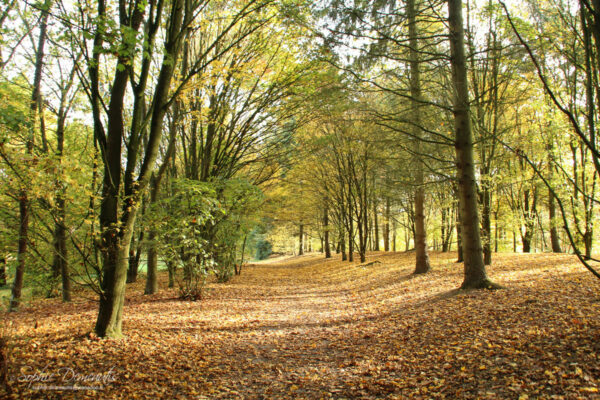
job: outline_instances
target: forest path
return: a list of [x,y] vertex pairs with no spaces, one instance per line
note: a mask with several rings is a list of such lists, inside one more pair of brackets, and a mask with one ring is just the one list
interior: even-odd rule
[[432,254],[432,273],[413,277],[413,253],[370,253],[367,261],[382,261],[369,267],[313,255],[251,265],[227,284],[211,284],[206,299],[199,302],[179,302],[175,290],[164,290],[153,296],[142,296],[143,280],[128,288],[123,340],[98,340],[88,334],[95,317],[95,303],[88,301],[64,305],[55,300],[40,301],[18,316],[7,315],[14,332],[11,370],[67,367],[89,374],[113,369],[116,379],[101,390],[54,392],[19,389],[24,398],[168,398],[172,399],[207,398],[281,399],[286,398],[518,398],[522,393],[534,397],[562,396],[591,398],[598,395],[600,340],[600,284],[569,255],[497,255],[489,275],[508,289],[496,291],[455,291],[462,281],[462,267],[454,262],[455,254]]

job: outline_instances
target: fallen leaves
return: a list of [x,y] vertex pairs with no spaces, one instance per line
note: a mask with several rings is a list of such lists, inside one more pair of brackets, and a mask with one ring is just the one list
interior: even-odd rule
[[[101,340],[89,333],[95,319],[96,305],[88,300],[64,305],[55,300],[40,300],[21,313],[4,315],[10,326],[10,375],[16,398],[153,398],[234,398],[316,398],[600,398],[598,390],[600,342],[599,283],[579,266],[573,257],[556,255],[498,255],[489,274],[508,289],[496,291],[455,291],[462,279],[462,266],[453,263],[453,254],[432,254],[433,272],[420,276],[413,276],[413,254],[372,253],[368,259],[381,261],[365,269],[355,264],[311,256],[249,266],[229,284],[211,284],[206,299],[199,303],[176,301],[177,292],[165,290],[154,296],[142,296],[144,281],[129,286],[124,325],[125,340]],[[53,372],[65,367],[83,375],[104,374],[112,368],[116,380],[104,384],[102,390],[39,390],[17,381],[23,370]]]

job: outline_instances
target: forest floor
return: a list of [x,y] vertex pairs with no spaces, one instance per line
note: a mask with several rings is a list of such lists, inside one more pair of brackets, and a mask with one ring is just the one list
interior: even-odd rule
[[[90,334],[98,308],[91,293],[67,305],[56,299],[34,301],[18,313],[1,315],[9,343],[9,375],[15,398],[194,399],[449,398],[567,398],[600,398],[600,283],[571,256],[542,254],[528,255],[498,254],[488,272],[494,281],[507,287],[499,291],[457,291],[462,279],[462,267],[454,262],[455,254],[431,254],[433,271],[426,275],[412,276],[414,253],[370,253],[367,261],[381,261],[367,267],[313,255],[252,265],[227,284],[211,284],[205,300],[197,302],[177,301],[177,291],[164,289],[154,296],[143,296],[143,279],[128,287],[123,328],[126,338],[119,340],[100,340]],[[62,391],[49,390],[52,385],[72,388]],[[166,275],[161,275],[161,287],[165,287]],[[93,385],[96,389],[72,390]]]

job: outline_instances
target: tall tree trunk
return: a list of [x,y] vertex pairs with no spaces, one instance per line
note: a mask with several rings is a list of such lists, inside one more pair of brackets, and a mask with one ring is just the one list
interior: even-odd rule
[[167,260],[168,276],[169,277],[168,286],[169,288],[173,288],[175,284],[175,279],[176,265],[173,261],[169,260],[168,262]]
[[[524,190],[524,196],[523,203],[524,207],[525,227],[525,231],[522,237],[523,251],[525,253],[531,253],[531,243],[533,239],[535,231],[535,220],[537,212],[537,191],[534,186],[534,188],[530,193],[530,190]],[[532,198],[531,205],[529,201],[530,199],[530,194]]]
[[[184,0],[175,0],[170,4],[171,8],[163,58],[153,94],[154,102],[150,122],[146,150],[135,189],[123,202],[121,215],[119,219],[119,191],[121,184],[121,170],[122,162],[121,145],[124,135],[124,119],[122,114],[126,89],[130,75],[127,68],[121,71],[117,69],[111,91],[107,117],[108,123],[105,157],[105,171],[100,218],[102,228],[103,262],[99,308],[95,331],[101,337],[122,337],[122,319],[129,251],[141,195],[148,184],[157,158],[163,127],[163,121],[168,105],[168,95],[175,66],[179,55],[182,38]],[[134,31],[138,29],[142,19],[143,9],[135,10],[132,25],[137,25]],[[125,65],[130,62],[129,55],[119,56],[119,62]],[[100,10],[99,14],[104,14],[105,10]]]
[[[149,295],[155,294],[158,290],[158,283],[157,279],[158,273],[158,259],[157,244],[155,243],[157,234],[155,229],[151,227],[148,234],[147,263],[147,269],[146,282],[144,294]],[[160,169],[157,174],[152,176],[150,184],[150,197],[149,201],[151,205],[157,202],[160,190],[162,178],[166,169],[167,164],[173,150],[167,152],[168,156],[163,162]],[[174,146],[174,136],[171,137],[173,148]],[[175,130],[175,126],[171,126],[172,131]]]
[[415,248],[416,260],[414,273],[417,274],[427,273],[430,269],[430,264],[427,246],[427,236],[425,224],[425,220],[424,203],[425,199],[423,186],[424,182],[424,174],[421,154],[421,105],[420,61],[417,25],[416,18],[416,9],[415,0],[407,0],[406,4],[408,20],[409,36],[410,82],[410,89],[412,101],[412,131],[414,143],[415,163],[415,183],[416,187],[414,200],[415,214]]
[[352,218],[353,211],[351,203],[351,199],[348,203],[349,208],[348,215],[348,222],[349,226],[348,235],[348,261],[353,263],[354,259],[354,237],[353,220],[353,216]]
[[492,261],[491,240],[491,194],[487,184],[484,184],[482,190],[482,229],[484,237],[483,249],[484,265],[490,265]]
[[76,72],[74,67],[70,75],[71,80],[62,91],[60,105],[57,117],[56,136],[57,145],[56,152],[59,167],[55,182],[56,194],[56,198],[54,230],[54,245],[53,268],[55,272],[55,276],[61,276],[62,286],[62,299],[66,302],[71,300],[71,283],[69,273],[69,267],[67,249],[66,208],[66,185],[62,176],[64,152],[65,128],[65,124],[69,107],[67,96]]
[[324,210],[323,225],[324,223],[324,240],[323,247],[324,245],[325,258],[331,258],[331,251],[329,237],[329,210],[327,206],[326,206]]
[[379,232],[379,227],[377,213],[377,205],[375,201],[374,202],[373,208],[374,228],[374,251],[378,251],[380,250],[379,243],[380,239]]
[[[41,99],[41,85],[45,43],[47,34],[47,25],[51,3],[51,0],[46,0],[41,11],[41,20],[36,53],[34,77],[29,114],[29,129],[26,147],[27,156],[31,158],[33,154],[35,129],[37,117],[37,112]],[[17,256],[17,266],[11,292],[11,297],[9,306],[9,310],[13,311],[17,309],[21,300],[25,269],[28,244],[29,224],[29,212],[30,202],[27,188],[23,185],[19,198],[19,230]],[[21,183],[25,186],[25,181]]]
[[390,250],[390,200],[388,196],[386,196],[385,220],[384,231],[384,251],[389,252]]
[[494,214],[495,225],[494,236],[495,236],[494,243],[494,252],[497,253],[498,253],[499,238],[499,233],[500,229],[499,228],[498,211],[497,210]]
[[392,248],[393,252],[396,252],[397,248],[396,246],[397,240],[397,226],[395,218],[392,223],[392,231],[393,229],[392,236]]
[[302,224],[300,224],[299,229],[299,250],[298,255],[303,255],[304,253],[304,247],[303,243],[304,235],[304,225]]
[[562,253],[558,231],[556,224],[556,209],[555,198],[553,194],[549,192],[548,197],[548,205],[550,225],[550,232],[552,252],[557,253]]
[[65,222],[66,216],[64,192],[57,196],[56,203],[56,209],[57,213],[54,234],[54,255],[53,268],[58,272],[61,277],[62,287],[62,299],[66,302],[71,301],[71,289],[68,265],[67,242]]
[[141,258],[142,247],[144,236],[144,231],[142,230],[139,234],[137,240],[133,238],[130,250],[127,275],[126,283],[133,283],[137,281],[137,279],[139,268],[139,262]]
[[480,225],[477,198],[477,185],[474,166],[473,143],[469,110],[469,96],[467,74],[464,50],[464,35],[461,0],[448,0],[449,19],[448,20],[451,56],[452,74],[456,97],[454,106],[455,126],[455,142],[462,235],[464,264],[464,279],[461,288],[487,288],[495,286],[488,278],[486,273],[480,235]]

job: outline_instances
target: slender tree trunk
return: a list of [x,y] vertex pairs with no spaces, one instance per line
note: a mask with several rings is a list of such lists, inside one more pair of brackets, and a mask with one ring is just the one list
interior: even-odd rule
[[495,231],[494,248],[494,252],[497,253],[498,253],[499,238],[499,225],[498,218],[498,214],[497,210],[494,214],[495,226]]
[[[522,237],[523,251],[525,253],[531,253],[531,244],[535,231],[535,217],[537,213],[537,192],[534,187],[532,194],[529,190],[525,190],[524,195],[524,205],[525,227],[525,232]],[[530,194],[532,197],[531,207],[529,202]]]
[[176,264],[172,261],[168,261],[167,264],[169,281],[168,282],[168,286],[169,288],[173,288],[175,284],[175,280]]
[[392,223],[392,231],[393,229],[392,238],[392,248],[393,252],[396,252],[397,250],[396,244],[397,242],[397,226],[395,218]]
[[328,207],[325,207],[324,212],[323,222],[324,226],[324,240],[323,247],[324,245],[325,258],[331,258],[331,251],[329,239],[329,211]]
[[348,234],[348,261],[353,263],[354,259],[354,238],[353,219],[352,215],[353,211],[351,203],[349,200],[348,205],[349,205],[348,218],[349,227]]
[[379,243],[380,239],[379,234],[379,228],[377,212],[377,205],[375,201],[374,202],[373,208],[374,228],[374,251],[378,251],[380,250]]
[[384,251],[389,252],[390,250],[390,199],[386,195],[385,221],[384,230]]
[[69,274],[68,256],[67,252],[66,217],[66,205],[65,201],[66,193],[66,187],[61,177],[64,148],[64,140],[66,113],[65,94],[63,94],[58,119],[56,132],[57,144],[56,154],[58,158],[59,170],[55,185],[57,190],[55,211],[56,210],[54,229],[54,257],[53,264],[56,276],[60,275],[62,283],[62,299],[66,302],[71,301],[71,284]]
[[152,244],[156,238],[154,230],[150,230],[148,237],[150,245],[147,251],[147,273],[145,289],[144,294],[148,295],[155,294],[158,290],[158,283],[157,279],[158,271],[158,255],[156,250],[156,246]]
[[464,32],[462,14],[462,0],[448,0],[449,20],[448,18],[450,42],[452,72],[456,98],[454,106],[455,126],[455,142],[462,235],[464,264],[464,280],[461,287],[465,289],[470,288],[487,288],[495,286],[488,278],[486,273],[481,242],[478,206],[477,201],[477,184],[475,174],[473,150],[473,142],[469,109],[469,94],[466,65],[464,51]]
[[141,258],[142,246],[143,241],[144,237],[144,231],[142,230],[139,234],[137,240],[132,241],[132,247],[135,247],[135,251],[133,248],[130,248],[130,254],[128,266],[127,277],[126,283],[132,283],[136,282],[139,270],[139,262]]
[[548,197],[548,205],[550,225],[550,232],[552,252],[557,253],[562,253],[558,231],[556,224],[556,209],[555,198],[553,194],[549,192]]
[[26,192],[21,192],[22,197],[19,202],[19,221],[20,223],[17,258],[17,265],[11,293],[11,297],[9,309],[12,311],[17,309],[20,304],[22,292],[27,248],[28,239],[29,213],[28,211],[29,203]]
[[304,225],[302,224],[300,224],[299,229],[299,250],[298,255],[303,255],[304,253],[304,247],[303,243],[304,235]]
[[414,200],[415,214],[415,248],[416,260],[414,273],[419,274],[426,273],[431,269],[429,259],[427,244],[427,236],[425,224],[425,220],[424,203],[425,199],[423,186],[424,182],[424,175],[421,157],[421,145],[420,140],[422,134],[421,125],[421,96],[420,67],[418,35],[415,0],[407,0],[406,3],[408,21],[409,37],[410,81],[410,89],[412,101],[412,130],[414,141],[415,165],[415,183],[416,187]]
[[66,216],[65,203],[63,195],[59,195],[56,200],[57,216],[57,221],[55,224],[55,233],[54,231],[55,241],[54,268],[58,271],[61,277],[62,287],[62,299],[66,302],[71,301],[71,288],[68,265],[67,242],[65,223]]
[[445,233],[447,221],[446,210],[443,206],[441,212],[441,234],[442,252],[446,252],[447,248],[445,240],[446,232]]
[[482,192],[482,201],[483,205],[482,210],[482,229],[484,237],[483,249],[484,265],[490,265],[492,261],[491,240],[491,194],[489,189],[487,185],[483,185]]
[[[16,310],[20,304],[22,292],[26,262],[26,258],[29,239],[28,240],[29,228],[29,212],[30,202],[27,188],[23,187],[19,196],[19,234],[17,254],[17,266],[11,292],[11,297],[9,307],[10,312]],[[30,103],[29,122],[30,124],[26,146],[27,157],[32,157],[33,155],[35,129],[37,117],[37,110],[41,100],[41,85],[44,54],[44,50],[46,39],[48,18],[51,1],[46,0],[41,13],[40,31],[39,33],[36,54],[34,77],[32,92]]]

